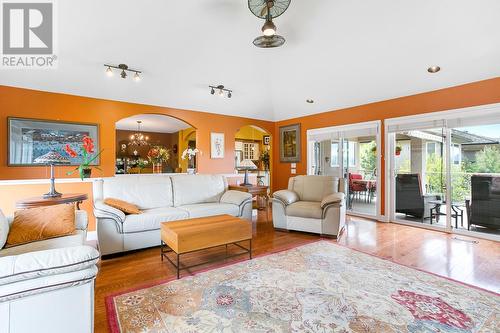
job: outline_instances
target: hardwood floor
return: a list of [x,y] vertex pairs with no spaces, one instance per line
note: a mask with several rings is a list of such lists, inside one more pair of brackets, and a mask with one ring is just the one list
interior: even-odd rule
[[[447,234],[439,232],[389,223],[381,223],[355,218],[349,218],[345,231],[338,240],[339,244],[388,259],[395,262],[427,271],[495,292],[500,292],[500,245],[496,242]],[[95,332],[108,332],[104,298],[109,294],[169,279],[175,277],[176,271],[167,261],[161,262],[159,247],[135,252],[116,258],[101,261],[95,288]],[[319,239],[317,235],[295,232],[282,232],[273,230],[271,221],[266,221],[265,212],[259,212],[258,218],[253,223],[253,252],[255,256],[288,248],[295,245]],[[184,256],[182,262],[187,266],[219,257],[223,258],[226,249],[222,247]],[[209,264],[192,270],[201,270],[210,266]],[[186,271],[182,271],[181,277],[190,273]],[[236,247],[229,251],[239,251]],[[474,239],[479,243],[471,243]],[[231,262],[239,258],[227,260]]]

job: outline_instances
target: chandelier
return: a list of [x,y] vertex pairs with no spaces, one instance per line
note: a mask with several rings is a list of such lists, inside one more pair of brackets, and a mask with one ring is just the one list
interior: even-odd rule
[[144,135],[141,131],[141,127],[142,121],[138,120],[137,123],[137,132],[131,135],[129,145],[138,146],[145,146],[149,145],[149,137]]

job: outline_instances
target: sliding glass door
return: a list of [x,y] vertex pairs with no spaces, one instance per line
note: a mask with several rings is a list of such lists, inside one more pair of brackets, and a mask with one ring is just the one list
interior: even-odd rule
[[308,146],[310,151],[308,155],[308,173],[312,175],[330,175],[346,179],[347,184],[346,195],[348,212],[358,215],[372,217],[378,216],[379,212],[378,204],[379,178],[378,171],[380,163],[380,152],[377,148],[379,141],[379,122],[374,122],[335,127],[310,130],[308,132]]
[[497,239],[500,234],[500,105],[484,111],[479,110],[474,113],[453,111],[448,113],[444,112],[437,115],[410,117],[386,121],[388,156],[389,166],[388,170],[389,206],[390,220],[433,228],[445,229],[451,232],[470,234],[478,233]]
[[394,166],[395,214],[397,220],[421,223],[425,223],[446,229],[446,195],[446,129],[439,127],[397,131],[393,134],[395,145],[393,156]]

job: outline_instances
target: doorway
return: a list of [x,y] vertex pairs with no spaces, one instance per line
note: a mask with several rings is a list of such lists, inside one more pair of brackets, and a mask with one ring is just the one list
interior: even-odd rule
[[347,184],[346,195],[347,211],[351,214],[370,218],[379,217],[380,213],[379,187],[380,181],[380,148],[380,137],[379,133],[380,123],[377,121],[325,128],[307,130],[308,150],[308,175],[326,175],[344,178]]

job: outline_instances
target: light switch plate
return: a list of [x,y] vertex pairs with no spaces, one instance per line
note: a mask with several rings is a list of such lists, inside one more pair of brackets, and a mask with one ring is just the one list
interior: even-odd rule
[[296,174],[296,169],[291,169],[291,174]]
[[296,163],[291,163],[291,167],[292,169],[296,169]]

